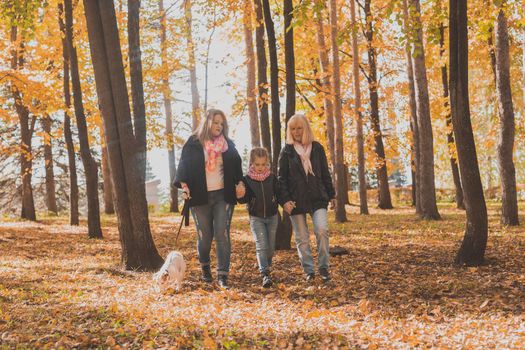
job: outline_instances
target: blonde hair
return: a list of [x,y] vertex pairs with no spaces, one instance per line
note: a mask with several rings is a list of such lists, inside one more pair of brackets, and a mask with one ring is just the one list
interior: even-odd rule
[[291,129],[290,127],[292,124],[299,123],[303,126],[303,133],[302,137],[301,144],[306,145],[311,144],[315,139],[308,120],[305,115],[301,114],[295,114],[287,121],[286,140],[286,144],[292,144],[295,142],[291,133]]
[[198,138],[200,142],[204,145],[205,141],[211,139],[210,129],[213,119],[215,115],[220,115],[223,120],[223,125],[222,134],[228,139],[228,125],[226,117],[223,111],[216,109],[209,109],[206,114],[205,118],[202,119],[199,125],[193,134]]
[[256,158],[260,158],[265,157],[268,163],[270,163],[269,153],[268,152],[266,148],[260,147],[255,147],[250,151],[250,155],[249,164],[252,165]]

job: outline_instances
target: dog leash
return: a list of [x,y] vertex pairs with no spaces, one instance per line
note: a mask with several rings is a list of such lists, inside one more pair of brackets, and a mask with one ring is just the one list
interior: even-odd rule
[[182,226],[184,222],[185,226],[189,226],[189,205],[188,200],[185,200],[181,214],[182,218],[178,229],[176,237],[175,246],[177,246],[178,240],[182,227]]

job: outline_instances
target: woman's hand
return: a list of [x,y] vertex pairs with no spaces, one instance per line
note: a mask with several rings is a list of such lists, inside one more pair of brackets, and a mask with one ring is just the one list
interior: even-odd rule
[[181,183],[181,186],[183,191],[183,195],[182,195],[184,200],[188,200],[191,199],[190,192],[190,190],[186,183]]
[[330,210],[334,210],[336,206],[336,199],[334,198],[330,200],[330,204],[329,208]]
[[295,202],[291,201],[287,201],[283,206],[284,211],[289,214],[290,216],[292,211],[296,206]]
[[236,195],[237,199],[239,199],[245,196],[246,192],[246,190],[245,186],[243,182],[239,182],[236,186]]

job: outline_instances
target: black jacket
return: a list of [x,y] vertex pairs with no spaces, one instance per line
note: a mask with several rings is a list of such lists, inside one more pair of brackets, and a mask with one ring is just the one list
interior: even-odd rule
[[310,158],[314,175],[310,174],[306,175],[301,162],[300,157],[292,145],[287,144],[281,151],[279,159],[279,170],[278,177],[281,194],[279,200],[282,205],[289,201],[295,201],[296,205],[291,214],[293,215],[311,213],[322,208],[327,208],[329,201],[335,197],[335,192],[332,181],[325,152],[321,144],[314,141],[312,147]]
[[[197,137],[191,136],[187,141],[183,147],[176,175],[172,185],[181,188],[181,182],[186,183],[189,187],[191,199],[187,202],[189,207],[207,204],[208,196],[205,167],[205,159],[203,147]],[[234,205],[237,203],[235,185],[243,178],[241,159],[232,141],[227,138],[228,150],[222,154],[224,174],[224,198],[227,203]]]
[[277,214],[278,206],[279,188],[277,179],[275,175],[271,174],[263,181],[258,181],[246,176],[243,179],[246,189],[246,193],[244,197],[238,199],[239,203],[247,203],[248,212],[250,216],[254,216],[262,218],[267,218]]

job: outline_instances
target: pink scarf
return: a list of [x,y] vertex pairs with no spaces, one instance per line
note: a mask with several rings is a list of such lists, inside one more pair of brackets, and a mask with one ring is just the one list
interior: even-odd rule
[[311,149],[312,151],[312,145],[311,143],[306,146],[306,147],[301,144],[295,141],[293,145],[296,152],[297,152],[300,157],[305,174],[307,175],[310,173],[313,175],[315,175],[313,171],[310,159]]
[[268,167],[261,173],[255,171],[252,166],[249,167],[248,176],[252,179],[257,181],[261,181],[261,182],[267,179],[271,173],[270,168]]
[[223,134],[217,137],[212,140],[206,140],[205,142],[204,149],[208,156],[206,163],[206,169],[208,172],[212,172],[216,169],[217,157],[221,156],[222,153],[228,150],[228,144]]

